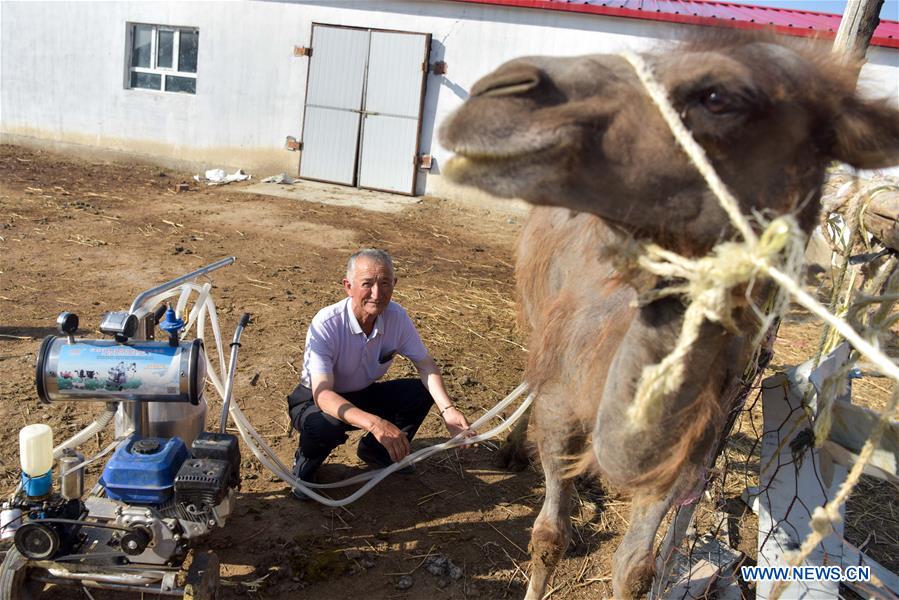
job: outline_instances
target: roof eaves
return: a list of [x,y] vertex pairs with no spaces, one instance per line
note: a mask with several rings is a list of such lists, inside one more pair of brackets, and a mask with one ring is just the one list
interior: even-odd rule
[[[632,0],[581,1],[577,2],[554,0],[450,0],[450,1],[558,11],[704,26],[712,26],[751,30],[772,29],[779,34],[826,39],[834,39],[839,24],[840,16],[810,11],[743,5],[726,2],[708,2],[701,0],[654,0],[655,11],[628,7]],[[878,34],[876,30],[870,44],[899,49],[899,39],[891,33]],[[662,1],[667,5],[677,4],[696,7],[697,10],[666,10],[662,8]],[[899,23],[883,20],[881,24],[887,26],[890,30],[899,29]],[[713,11],[699,10],[714,7],[719,9]]]

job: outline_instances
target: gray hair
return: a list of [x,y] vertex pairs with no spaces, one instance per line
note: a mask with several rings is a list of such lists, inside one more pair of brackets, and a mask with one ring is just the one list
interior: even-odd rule
[[356,259],[362,257],[367,258],[384,266],[388,267],[391,273],[395,274],[392,258],[386,251],[372,248],[366,248],[357,251],[350,256],[347,262],[346,273],[347,280],[352,281],[354,275]]

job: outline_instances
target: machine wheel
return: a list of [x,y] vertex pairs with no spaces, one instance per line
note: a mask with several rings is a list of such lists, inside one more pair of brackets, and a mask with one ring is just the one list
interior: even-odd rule
[[35,581],[29,579],[29,572],[28,561],[13,544],[8,550],[0,568],[0,598],[7,600],[37,600],[44,587],[43,583]]

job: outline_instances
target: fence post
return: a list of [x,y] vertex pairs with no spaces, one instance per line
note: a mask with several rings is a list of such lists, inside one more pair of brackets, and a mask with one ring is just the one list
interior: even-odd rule
[[[817,393],[806,393],[812,385],[820,391],[821,382],[840,368],[848,360],[849,348],[845,342],[825,358],[813,373],[810,361],[783,373],[767,378],[762,382],[764,431],[762,440],[758,499],[759,505],[758,566],[787,566],[784,552],[796,550],[810,532],[811,511],[834,497],[847,472],[845,467],[820,454],[813,446],[812,422],[801,404],[806,396],[813,412],[817,401]],[[842,566],[843,522],[834,524],[834,531],[810,555],[805,564],[809,566]],[[838,597],[839,582],[827,581],[793,581],[782,592],[781,598],[819,600]],[[770,597],[773,581],[759,581],[756,590],[757,600],[765,600]]]

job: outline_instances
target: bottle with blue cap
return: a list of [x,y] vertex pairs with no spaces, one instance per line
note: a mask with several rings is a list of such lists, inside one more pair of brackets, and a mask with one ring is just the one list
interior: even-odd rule
[[51,428],[45,424],[32,424],[20,429],[20,460],[22,471],[22,487],[27,496],[37,498],[48,495],[52,488],[53,438]]

